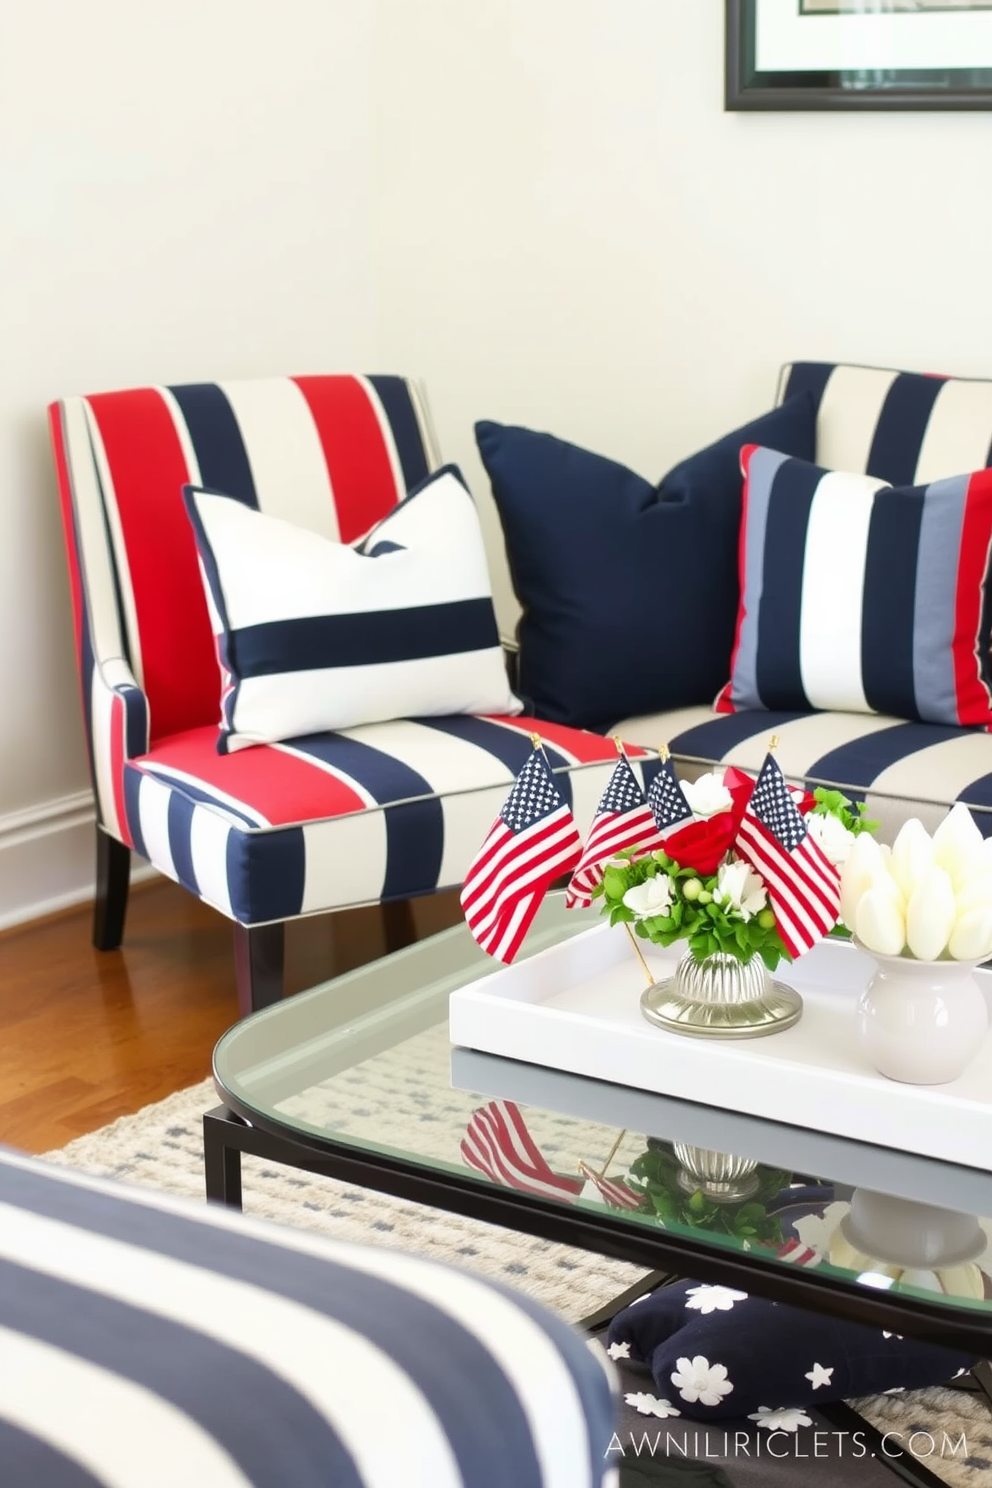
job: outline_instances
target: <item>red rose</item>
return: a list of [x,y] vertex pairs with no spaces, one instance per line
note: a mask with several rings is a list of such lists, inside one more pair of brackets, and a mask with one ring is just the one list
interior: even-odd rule
[[717,814],[707,819],[690,823],[665,839],[663,850],[683,868],[691,868],[704,877],[708,877],[716,871],[736,839],[743,816],[755,785],[754,778],[731,766],[725,770],[723,782],[731,797],[731,809]]
[[663,850],[682,868],[692,868],[704,878],[714,874],[736,838],[739,822],[733,811],[726,811],[704,820],[691,823],[666,837]]

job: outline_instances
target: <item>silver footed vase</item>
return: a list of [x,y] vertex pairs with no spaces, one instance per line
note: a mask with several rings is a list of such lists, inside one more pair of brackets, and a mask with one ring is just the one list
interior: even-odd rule
[[759,955],[745,961],[721,952],[698,961],[690,950],[681,957],[673,976],[646,988],[640,1002],[645,1019],[667,1030],[692,1036],[737,1039],[760,1037],[791,1027],[801,1018],[803,1004],[798,992],[773,979]]

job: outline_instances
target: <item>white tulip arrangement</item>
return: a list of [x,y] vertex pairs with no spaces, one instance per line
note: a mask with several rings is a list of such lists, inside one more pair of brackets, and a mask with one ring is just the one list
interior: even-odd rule
[[889,849],[867,833],[857,836],[841,869],[841,919],[866,949],[877,954],[926,961],[948,960],[978,963],[992,956],[992,839],[983,838],[968,808],[958,803],[930,836],[917,818],[907,820]]

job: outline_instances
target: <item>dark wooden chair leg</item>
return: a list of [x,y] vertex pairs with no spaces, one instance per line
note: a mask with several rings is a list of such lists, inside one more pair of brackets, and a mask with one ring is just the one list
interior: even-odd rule
[[242,1017],[279,1002],[284,991],[285,924],[280,923],[249,928],[235,923],[234,928],[236,980],[239,1006]]
[[392,953],[414,943],[418,938],[411,900],[397,900],[382,903],[381,909],[385,943],[387,952]]
[[129,848],[110,835],[98,824],[96,828],[96,891],[92,937],[94,947],[102,951],[117,950],[122,943],[129,889],[131,852]]

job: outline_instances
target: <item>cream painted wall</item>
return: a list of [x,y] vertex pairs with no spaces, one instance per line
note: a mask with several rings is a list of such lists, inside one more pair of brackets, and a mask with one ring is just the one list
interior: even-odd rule
[[461,462],[480,496],[486,485],[472,443],[472,421],[484,417],[550,430],[660,477],[673,460],[771,404],[778,364],[797,355],[992,376],[992,200],[987,185],[992,154],[992,114],[728,114],[723,112],[723,0],[383,0],[375,41],[377,269],[381,353],[390,364],[419,366],[427,380],[445,454]]
[[88,784],[79,718],[65,567],[44,416],[46,402],[61,395],[147,382],[366,366],[374,362],[374,300],[370,266],[369,52],[372,10],[351,0],[172,0],[166,5],[120,0],[0,0],[0,699],[0,924],[86,890],[91,852],[86,796]]
[[[89,832],[64,567],[42,409],[56,395],[137,382],[376,364],[424,376],[447,457],[458,460],[485,501],[471,424],[482,416],[547,428],[659,476],[673,460],[770,403],[778,364],[796,354],[992,375],[991,204],[992,114],[729,115],[722,112],[723,0],[282,0],[172,0],[168,7],[110,0],[0,0],[0,698],[0,923],[87,889]],[[513,605],[501,578],[501,616],[512,622]]]

